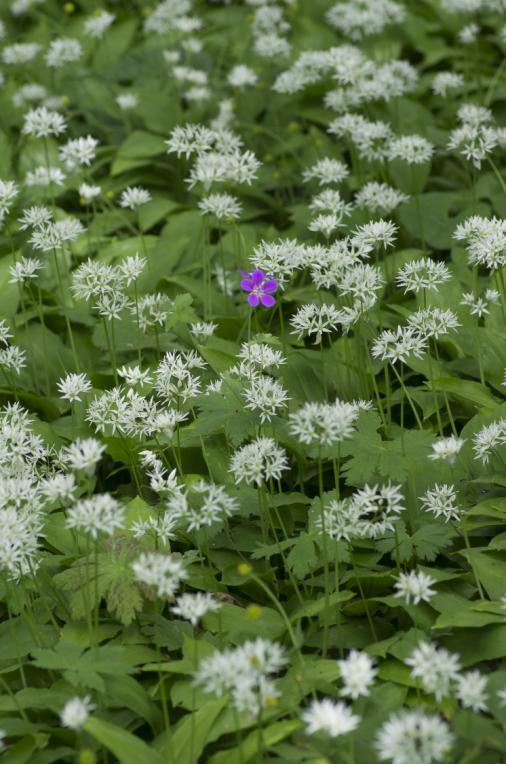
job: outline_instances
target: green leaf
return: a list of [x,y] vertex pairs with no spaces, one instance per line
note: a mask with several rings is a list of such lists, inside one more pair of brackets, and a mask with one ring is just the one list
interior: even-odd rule
[[170,737],[165,736],[156,744],[157,750],[163,753],[165,760],[177,762],[179,764],[195,764],[199,761],[211,731],[217,720],[229,700],[225,697],[218,700],[212,700],[206,703],[198,710],[185,716],[178,725],[175,731],[171,733]]
[[457,536],[456,531],[449,526],[435,523],[426,523],[414,533],[411,539],[416,553],[417,557],[425,561],[434,561],[440,552],[452,545],[452,541]]
[[302,606],[298,607],[296,611],[290,615],[290,620],[295,621],[305,617],[313,617],[322,613],[328,605],[331,608],[335,607],[341,603],[350,600],[354,595],[352,591],[345,590],[332,593],[328,598],[322,597],[316,600],[309,601]]
[[119,148],[116,158],[111,167],[111,174],[114,176],[126,171],[133,167],[137,167],[147,163],[155,156],[166,153],[167,147],[163,138],[145,131],[136,130],[131,133]]
[[235,606],[224,602],[218,613],[208,613],[203,619],[203,623],[206,629],[216,633],[222,629],[232,642],[240,641],[241,636],[249,633],[253,627],[257,636],[262,636],[269,639],[279,639],[284,633],[286,628],[283,620],[276,610],[264,606],[260,607],[253,618],[247,609]]
[[435,379],[433,383],[429,382],[424,383],[430,388],[432,384],[436,391],[447,392],[483,407],[488,408],[494,408],[497,402],[486,386],[472,381],[451,377],[446,377]]
[[84,730],[110,751],[111,751],[121,764],[139,764],[143,762],[151,764],[164,764],[164,759],[159,753],[140,739],[126,730],[110,722],[94,717],[89,717],[83,726]]
[[309,572],[315,569],[319,562],[318,552],[314,537],[306,533],[301,533],[297,538],[286,558],[287,564],[295,577],[299,580],[303,580]]
[[12,318],[16,313],[19,302],[19,290],[17,284],[13,284],[9,283],[10,277],[9,268],[13,266],[15,261],[13,255],[4,255],[0,260],[0,293],[2,297],[0,307],[0,318]]
[[480,582],[492,599],[499,599],[505,594],[506,570],[506,559],[505,555],[498,552],[489,552],[488,550],[472,548],[470,549],[465,549],[460,552],[468,561],[477,575]]
[[[253,759],[258,752],[258,732],[256,731],[249,735],[241,743],[241,747],[217,753],[210,758],[208,764],[245,764]],[[289,736],[303,725],[299,720],[285,720],[269,725],[262,730],[262,736],[264,745],[267,749],[273,746]]]

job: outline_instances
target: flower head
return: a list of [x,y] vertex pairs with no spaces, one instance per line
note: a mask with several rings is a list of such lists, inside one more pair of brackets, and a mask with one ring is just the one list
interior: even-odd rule
[[273,277],[266,275],[262,270],[255,270],[251,273],[241,271],[244,277],[240,283],[241,288],[245,291],[250,293],[247,300],[251,307],[256,307],[260,304],[266,307],[271,307],[275,305],[276,299],[272,296],[279,286]]
[[309,735],[321,732],[331,737],[337,737],[348,733],[356,729],[361,720],[359,716],[355,715],[344,703],[340,701],[336,702],[329,698],[325,698],[321,700],[313,700],[311,704],[303,713],[302,718],[306,725],[306,731]]
[[82,728],[94,706],[91,702],[90,696],[85,696],[84,698],[76,697],[73,698],[66,703],[60,715],[61,722],[62,726],[77,730]]

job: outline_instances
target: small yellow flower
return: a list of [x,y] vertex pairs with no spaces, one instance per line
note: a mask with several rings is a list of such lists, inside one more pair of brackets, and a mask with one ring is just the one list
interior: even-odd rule
[[63,7],[64,12],[70,15],[71,14],[76,10],[76,5],[72,2],[66,2]]
[[112,191],[108,191],[106,192],[106,196],[108,199],[112,199],[114,197],[114,193]]
[[260,606],[256,605],[251,605],[247,608],[246,612],[249,618],[253,620],[259,620],[261,617],[262,613],[262,609]]
[[240,575],[246,576],[250,574],[252,570],[252,566],[247,563],[242,563],[238,565],[238,571]]
[[95,753],[89,749],[82,749],[79,754],[79,764],[96,764],[97,761]]

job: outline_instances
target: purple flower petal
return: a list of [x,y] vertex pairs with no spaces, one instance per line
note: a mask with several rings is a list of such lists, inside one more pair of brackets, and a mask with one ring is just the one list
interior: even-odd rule
[[260,270],[256,270],[251,273],[251,279],[254,285],[256,286],[260,286],[264,280],[265,278],[265,273]]
[[276,302],[275,298],[268,294],[263,294],[259,297],[261,302],[264,307],[272,307]]
[[274,280],[265,280],[262,285],[262,291],[265,293],[271,293],[276,291],[278,286],[276,281]]
[[253,307],[257,307],[259,304],[261,298],[256,294],[250,294],[247,299],[248,303]]
[[240,285],[243,290],[247,291],[251,291],[254,289],[254,285],[251,279],[250,278],[246,278],[242,280],[241,279]]

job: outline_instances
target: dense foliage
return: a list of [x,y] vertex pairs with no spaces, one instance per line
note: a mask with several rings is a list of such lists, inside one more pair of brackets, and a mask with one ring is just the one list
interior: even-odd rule
[[167,0],[147,6],[143,0],[5,0],[0,7],[0,730],[1,760],[15,764],[119,762],[123,764],[245,764],[266,759],[279,762],[499,764],[506,761],[506,419],[505,389],[506,147],[506,1],[500,0]]

